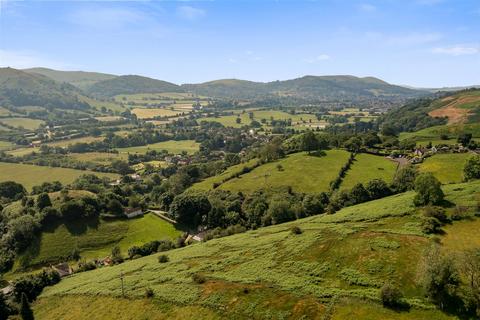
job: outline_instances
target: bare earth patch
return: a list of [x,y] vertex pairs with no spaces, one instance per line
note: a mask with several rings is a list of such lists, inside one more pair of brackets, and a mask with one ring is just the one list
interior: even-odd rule
[[[464,97],[462,98],[456,99],[451,102],[445,106],[441,108],[429,112],[429,115],[433,117],[448,117],[448,124],[457,124],[466,122],[472,111],[467,108],[460,108],[459,106],[477,101],[478,101],[478,97]],[[445,102],[452,100],[452,99],[445,98],[441,100]]]

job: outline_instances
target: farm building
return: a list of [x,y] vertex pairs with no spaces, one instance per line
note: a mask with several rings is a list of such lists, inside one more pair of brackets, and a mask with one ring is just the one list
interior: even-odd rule
[[141,208],[125,208],[124,210],[124,214],[128,219],[135,217],[142,215],[143,215],[143,212]]
[[67,264],[69,263],[62,263],[52,266],[52,270],[53,269],[59,273],[60,277],[64,277],[72,274],[73,273],[72,268]]

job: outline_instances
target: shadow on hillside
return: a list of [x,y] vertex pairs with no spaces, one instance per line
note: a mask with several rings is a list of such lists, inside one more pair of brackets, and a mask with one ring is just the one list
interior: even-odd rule
[[86,233],[88,229],[98,229],[98,227],[100,223],[100,218],[98,217],[92,217],[94,218],[83,219],[79,219],[64,221],[64,224],[69,233],[74,236],[78,236]]

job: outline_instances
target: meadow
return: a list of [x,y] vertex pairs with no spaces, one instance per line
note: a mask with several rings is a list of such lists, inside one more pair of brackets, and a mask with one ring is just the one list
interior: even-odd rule
[[22,127],[23,128],[29,130],[35,130],[45,123],[43,120],[34,119],[28,118],[12,117],[14,118],[0,118],[0,123],[1,123],[18,128]]
[[308,155],[307,153],[300,153],[292,154],[283,159],[262,165],[245,174],[237,178],[232,179],[220,185],[219,189],[235,192],[244,192],[249,193],[262,188],[285,188],[290,186],[296,192],[301,192],[314,193],[328,191],[330,182],[337,176],[342,166],[346,163],[349,156],[348,152],[340,150],[328,150],[325,156]]
[[131,112],[136,115],[138,119],[151,119],[157,117],[171,117],[180,115],[184,112],[188,114],[189,110],[172,110],[168,108],[135,108],[131,110]]
[[200,144],[192,140],[181,140],[177,141],[173,140],[168,140],[170,141],[165,141],[147,145],[143,146],[130,147],[124,148],[116,148],[121,153],[145,153],[150,150],[161,151],[166,150],[170,153],[175,154],[179,154],[183,152],[188,152],[186,153],[192,154],[199,150]]
[[[435,126],[424,129],[414,132],[404,132],[400,133],[399,140],[413,139],[417,141],[417,145],[422,145],[424,146],[430,142],[434,145],[443,144],[457,144],[457,137],[462,133],[471,133],[477,141],[480,136],[480,124],[476,123],[466,124],[445,125]],[[442,135],[446,135],[448,139],[441,139],[440,136]]]
[[68,184],[74,181],[75,179],[84,174],[94,174],[100,177],[106,177],[110,179],[118,178],[118,174],[107,173],[103,173],[65,168],[57,168],[24,164],[8,163],[0,163],[0,181],[14,181],[23,185],[27,190],[31,190],[32,186],[39,185],[44,182],[59,181],[63,184]]
[[128,160],[128,155],[120,153],[113,153],[93,152],[89,152],[87,153],[72,153],[68,155],[70,157],[78,161],[96,163],[102,165],[106,165],[110,164],[113,160]]
[[0,151],[3,150],[7,150],[15,145],[8,141],[6,141],[0,140]]
[[450,183],[457,183],[463,181],[463,169],[466,162],[472,155],[471,153],[457,153],[453,154],[449,153],[447,154],[437,154],[424,160],[419,166],[420,171],[425,172],[429,172],[433,173],[435,177],[445,184]]
[[[320,215],[197,244],[167,252],[169,263],[158,263],[158,254],[127,262],[121,265],[78,274],[63,280],[55,286],[47,288],[33,306],[38,319],[69,319],[90,317],[97,320],[106,315],[105,303],[110,303],[112,318],[128,319],[141,314],[149,319],[179,319],[194,315],[197,319],[220,319],[224,318],[281,319],[293,318],[342,319],[346,317],[365,319],[456,319],[439,311],[424,297],[424,293],[417,281],[418,268],[422,261],[422,252],[431,245],[431,240],[421,232],[421,218],[413,208],[413,191],[343,209],[332,215]],[[412,308],[394,311],[382,307],[377,293],[385,281],[396,281]],[[478,182],[445,186],[446,198],[460,205],[480,186]],[[72,310],[72,314],[63,312],[62,303],[79,303]],[[206,281],[201,283],[191,280],[194,274],[202,274]],[[122,296],[119,275],[124,274],[125,300]],[[146,287],[154,291],[154,298],[143,298]],[[292,226],[297,226],[303,231],[300,235],[291,232]],[[465,234],[458,241],[466,241],[471,235]],[[115,309],[118,305],[121,311]]]
[[383,157],[366,154],[357,154],[350,169],[347,173],[341,185],[341,189],[351,189],[355,184],[360,183],[365,184],[374,179],[381,179],[388,183],[391,183],[397,168],[397,164]]

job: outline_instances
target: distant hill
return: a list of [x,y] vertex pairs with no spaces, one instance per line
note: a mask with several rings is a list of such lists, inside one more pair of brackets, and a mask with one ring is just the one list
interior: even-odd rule
[[183,88],[173,83],[135,75],[125,75],[106,80],[100,81],[88,87],[86,92],[92,95],[102,97],[112,97],[121,94],[152,93],[167,92],[186,92]]
[[57,82],[43,75],[26,72],[11,68],[0,68],[0,105],[23,106],[41,106],[49,108],[78,109],[89,109],[90,105],[79,100],[81,93],[79,89],[70,84]]
[[350,100],[372,98],[390,98],[397,97],[406,98],[419,96],[426,93],[421,91],[393,85],[376,78],[370,77],[361,78],[352,76],[305,76],[300,78],[290,80],[269,82],[266,83],[232,79],[219,80],[198,84],[187,84],[183,85],[184,88],[197,94],[215,97],[245,99],[258,98],[263,96],[282,97],[296,97],[311,100]]
[[40,74],[59,82],[66,82],[71,84],[81,89],[85,89],[95,83],[100,81],[112,79],[116,77],[116,75],[101,73],[94,72],[74,71],[61,71],[45,68],[33,68],[21,70],[29,73]]

